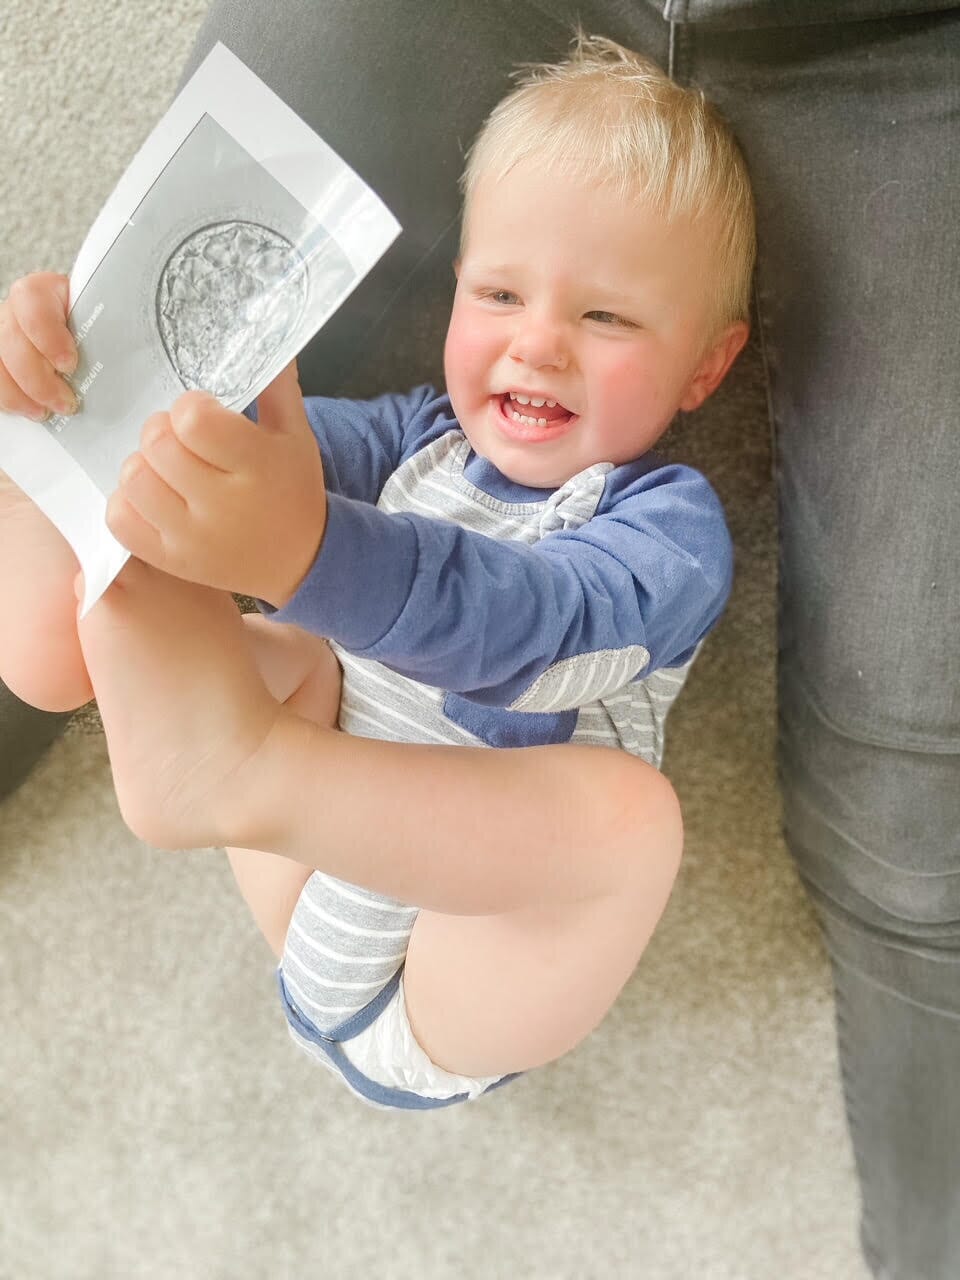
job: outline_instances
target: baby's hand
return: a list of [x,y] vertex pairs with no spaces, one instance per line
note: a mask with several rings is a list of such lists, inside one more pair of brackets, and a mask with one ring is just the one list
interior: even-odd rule
[[9,295],[0,305],[0,411],[42,420],[52,412],[70,414],[76,412],[77,402],[71,389],[55,370],[70,373],[77,367],[78,356],[76,344],[66,322],[69,299],[69,277],[48,272],[38,272],[17,279],[10,288]]
[[124,462],[118,487],[107,505],[107,525],[118,541],[140,560],[185,580],[260,598],[279,608],[289,600],[310,567],[321,543],[326,523],[326,494],[321,456],[306,416],[294,360],[258,397],[258,424],[223,407],[210,393],[189,391],[175,401],[170,411],[150,415],[142,429],[140,450]]

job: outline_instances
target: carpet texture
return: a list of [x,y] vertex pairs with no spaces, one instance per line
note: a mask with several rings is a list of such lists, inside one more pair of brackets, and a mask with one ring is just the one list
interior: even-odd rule
[[[165,853],[142,844],[120,822],[96,711],[79,714],[0,813],[0,1278],[17,1280],[278,1280],[298,1276],[560,1280],[637,1276],[653,1280],[867,1280],[857,1247],[858,1196],[840,1096],[828,967],[812,913],[781,841],[774,763],[775,504],[759,351],[752,344],[709,406],[675,426],[664,446],[670,456],[705,469],[725,502],[737,548],[736,590],[671,717],[665,768],[684,804],[687,846],[681,876],[661,927],[612,1014],[576,1052],[476,1104],[421,1117],[373,1112],[351,1098],[289,1043],[275,991],[272,963],[218,850]],[[89,224],[169,100],[206,6],[197,0],[10,2],[0,20],[0,292],[31,269],[68,271]],[[399,389],[438,375],[439,353],[413,367],[414,325],[408,350],[395,350],[382,384]]]

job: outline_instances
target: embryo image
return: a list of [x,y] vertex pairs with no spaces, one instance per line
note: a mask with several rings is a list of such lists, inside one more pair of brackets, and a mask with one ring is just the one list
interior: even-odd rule
[[277,231],[254,222],[233,220],[214,223],[192,232],[171,253],[161,273],[157,291],[157,323],[164,350],[185,390],[204,389],[227,401],[241,398],[299,325],[305,311],[309,289],[306,262],[294,245]]

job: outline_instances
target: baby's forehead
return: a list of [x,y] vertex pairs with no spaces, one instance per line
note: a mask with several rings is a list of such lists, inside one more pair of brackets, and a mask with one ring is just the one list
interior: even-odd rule
[[[706,203],[692,212],[677,212],[652,199],[641,189],[626,190],[620,183],[590,177],[576,168],[553,170],[537,165],[518,165],[503,174],[493,173],[482,176],[464,205],[460,241],[460,256],[487,249],[487,239],[495,236],[500,240],[531,238],[535,243],[543,224],[544,201],[563,201],[566,192],[588,197],[589,214],[567,228],[571,239],[595,239],[599,227],[604,247],[613,252],[620,240],[602,236],[603,223],[615,226],[617,235],[626,230],[626,245],[642,243],[651,239],[658,243],[687,247],[702,262],[712,259],[711,247],[717,243],[720,223],[717,211]],[[501,195],[519,181],[537,186],[538,201],[514,201],[505,219]],[[634,214],[636,218],[637,241],[629,239]],[[608,214],[614,217],[613,225],[609,223]]]
[[[604,172],[588,165],[576,157],[556,158],[549,155],[523,157],[502,169],[489,167],[478,172],[472,191],[468,192],[464,201],[463,220],[465,226],[477,209],[483,210],[490,202],[488,198],[518,182],[534,181],[542,185],[544,199],[561,199],[564,192],[590,193],[628,213],[634,210],[639,218],[657,220],[667,229],[675,229],[679,235],[693,223],[702,227],[720,214],[717,204],[706,195],[693,202],[689,198],[680,203],[670,191],[652,187],[642,173],[626,178],[621,171]],[[538,206],[530,206],[530,219],[537,219]]]

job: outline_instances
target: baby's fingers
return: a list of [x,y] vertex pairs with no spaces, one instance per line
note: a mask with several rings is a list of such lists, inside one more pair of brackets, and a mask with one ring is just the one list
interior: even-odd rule
[[67,324],[67,314],[69,302],[69,277],[49,272],[36,272],[15,281],[10,291],[10,300],[17,320],[25,336],[50,363],[62,373],[72,372],[76,368],[77,358],[76,344]]
[[13,282],[8,299],[0,304],[0,407],[9,412],[38,416],[45,408],[60,412],[71,412],[76,404],[72,391],[57,375],[52,366],[70,353],[76,365],[76,347],[66,323],[69,283],[66,277],[48,273],[36,273]]
[[250,468],[256,463],[256,427],[241,414],[224,408],[210,392],[190,391],[179,397],[170,408],[171,426],[176,437],[185,448],[216,469],[231,472]]
[[14,321],[10,321],[0,308],[0,410],[39,419],[46,415],[47,410],[63,413],[73,413],[77,403],[71,390],[54,372],[48,362],[29,341]]

